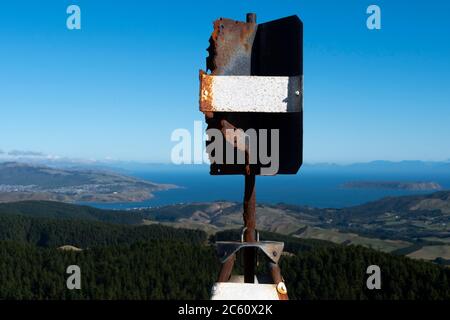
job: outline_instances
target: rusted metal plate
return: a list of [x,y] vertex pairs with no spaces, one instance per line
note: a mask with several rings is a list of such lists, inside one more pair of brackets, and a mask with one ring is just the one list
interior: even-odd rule
[[246,242],[224,241],[217,241],[216,244],[216,250],[219,257],[222,263],[231,257],[238,251],[244,248],[257,248],[264,252],[269,259],[275,263],[278,263],[282,253],[284,246],[283,242],[264,241],[252,242]]
[[249,75],[251,71],[251,57],[253,44],[257,29],[257,24],[252,22],[242,22],[224,18],[220,18],[214,22],[214,30],[210,39],[210,46],[208,49],[210,55],[207,61],[207,68],[212,71],[212,74],[229,75]]
[[200,75],[200,110],[203,112],[273,112],[283,113],[290,112],[300,112],[302,103],[302,82],[300,76],[292,77],[288,77],[240,76],[215,76],[202,73]]
[[[297,16],[293,16],[259,24],[236,21],[228,19],[219,19],[214,24],[214,30],[210,39],[209,56],[207,60],[207,69],[211,71],[211,75],[236,76],[298,77],[303,78],[303,24]],[[290,112],[286,113],[278,112],[205,112],[208,129],[218,129],[223,132],[223,124],[227,123],[234,127],[247,131],[247,129],[267,129],[269,136],[273,130],[279,130],[279,170],[272,174],[293,174],[297,173],[302,163],[303,155],[303,108],[298,112]],[[259,161],[255,164],[248,165],[235,163],[228,163],[225,158],[221,163],[211,162],[210,173],[214,175],[243,174],[266,174],[262,169],[269,166]],[[225,138],[223,149],[225,151],[227,142]],[[260,137],[258,133],[258,142]]]

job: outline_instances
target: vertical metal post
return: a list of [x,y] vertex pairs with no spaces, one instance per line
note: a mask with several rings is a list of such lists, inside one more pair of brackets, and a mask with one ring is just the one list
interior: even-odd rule
[[247,13],[246,18],[246,22],[249,23],[256,23],[256,14],[254,13]]
[[[255,182],[255,177],[254,173],[249,175],[245,175],[245,186],[244,203],[243,207],[244,211],[243,216],[246,229],[245,228],[244,238],[245,242],[255,242],[256,216],[256,205]],[[245,283],[254,283],[255,271],[256,253],[254,248],[245,248],[243,252],[244,264],[244,279]]]
[[[244,237],[245,242],[255,242],[256,222],[256,197],[255,188],[256,176],[248,171],[245,177],[245,187],[243,208],[244,212],[243,214],[244,224],[246,228],[245,230]],[[244,279],[245,283],[254,283],[256,259],[256,250],[253,248],[246,248],[243,253],[244,255]],[[246,23],[256,23],[256,14],[252,13],[248,13],[246,16]],[[249,168],[249,163],[247,163],[247,168]]]

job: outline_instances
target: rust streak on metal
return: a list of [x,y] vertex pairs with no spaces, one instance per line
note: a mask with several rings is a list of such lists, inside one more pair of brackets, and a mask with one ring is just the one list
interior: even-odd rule
[[[243,145],[239,143],[236,141],[236,137],[237,136],[228,134],[227,130],[232,130],[234,131],[239,129],[237,128],[226,120],[221,120],[221,131],[227,142],[231,144],[240,151],[245,153],[245,165],[246,175],[250,175],[251,171],[250,166],[250,153],[249,146],[245,137],[241,138],[241,143],[243,140]],[[241,134],[246,134],[243,132],[241,132]]]
[[208,68],[212,71],[212,75],[249,75],[251,66],[251,51],[257,28],[257,24],[253,22],[243,22],[222,18],[214,21],[214,30],[210,39],[210,46],[208,49],[210,56],[208,63]]
[[213,93],[213,78],[209,77],[208,76],[203,70],[200,70],[199,74],[200,82],[199,103],[200,107],[200,111],[205,112],[211,112],[213,108],[212,109]]
[[247,149],[245,142],[244,145],[238,143],[237,135],[231,134],[230,135],[230,131],[234,132],[238,132],[237,134],[245,134],[242,132],[237,131],[238,129],[233,125],[226,120],[221,120],[221,131],[224,136],[226,141],[242,152],[248,152],[248,147]]

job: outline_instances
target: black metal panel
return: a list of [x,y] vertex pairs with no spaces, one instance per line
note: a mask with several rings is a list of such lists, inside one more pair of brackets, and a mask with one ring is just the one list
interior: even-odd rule
[[298,76],[303,74],[303,26],[301,20],[296,16],[291,16],[280,19],[257,25],[258,27],[252,50],[252,66],[251,75],[260,76]]

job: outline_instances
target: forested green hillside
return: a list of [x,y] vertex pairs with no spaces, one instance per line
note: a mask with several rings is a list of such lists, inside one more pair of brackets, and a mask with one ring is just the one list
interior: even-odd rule
[[[94,248],[80,252],[64,251],[11,242],[0,241],[0,299],[163,299],[208,299],[211,286],[214,280],[217,268],[213,250],[209,247],[171,241],[151,241],[144,243],[135,243],[131,245],[111,246]],[[70,265],[78,265],[81,270],[81,290],[67,290],[66,285],[66,268]]]
[[102,210],[87,206],[83,206],[51,201],[22,201],[24,202],[0,203],[0,216],[6,214],[14,214],[35,217],[40,217],[60,219],[77,219],[115,223],[122,224],[142,224],[143,216],[136,212],[109,210]]
[[[232,230],[218,233],[208,241],[206,233],[200,231],[179,229],[157,225],[141,226],[94,221],[89,214],[85,220],[82,215],[67,218],[64,212],[52,218],[42,218],[55,210],[43,211],[40,217],[29,217],[23,207],[20,212],[12,211],[0,215],[0,299],[208,299],[211,287],[218,273],[219,265],[212,246],[215,240],[239,240],[239,232]],[[324,299],[450,299],[450,269],[430,263],[392,255],[357,246],[346,246],[318,240],[304,239],[273,233],[261,232],[261,239],[284,241],[287,254],[282,257],[280,263],[291,299],[315,300]],[[74,264],[80,266],[82,275],[82,290],[67,290],[66,285],[66,267]],[[366,287],[367,267],[373,264],[380,266],[382,277],[382,290],[369,291]],[[78,246],[83,251],[69,251],[57,248],[66,245]],[[82,212],[87,207],[80,207]],[[236,271],[240,269],[239,262]]]
[[[412,300],[450,300],[450,269],[434,265],[428,262],[414,260],[404,257],[395,256],[359,246],[337,246],[325,248],[317,248],[310,251],[302,251],[281,261],[281,267],[290,291],[290,297],[294,299],[312,300],[321,299],[340,299],[351,300],[355,299]],[[369,265],[378,265],[381,270],[381,290],[368,290],[366,284],[367,275],[366,270]]]
[[[143,243],[139,242],[129,245],[98,247],[80,252],[65,251],[10,242],[0,241],[0,299],[209,299],[210,290],[218,271],[218,264],[212,247],[203,245],[185,244],[175,241],[151,241]],[[320,299],[450,299],[450,269],[391,255],[360,247],[333,246],[316,248],[298,252],[292,256],[283,256],[281,266],[291,299],[313,300]],[[382,290],[369,291],[366,287],[366,267],[371,264],[380,265],[382,272]],[[69,290],[65,288],[67,276],[66,267],[73,264],[80,266],[82,274],[82,290]]]
[[158,240],[162,241],[171,240],[175,240],[186,243],[203,244],[207,239],[206,233],[196,230],[177,229],[156,224],[147,226],[135,226],[111,224],[91,221],[41,218],[34,218],[18,215],[0,215],[0,240],[7,240],[19,242],[26,242],[34,245],[54,248],[65,245],[71,245],[82,248],[88,248],[98,246],[102,246],[134,243],[140,241]]

